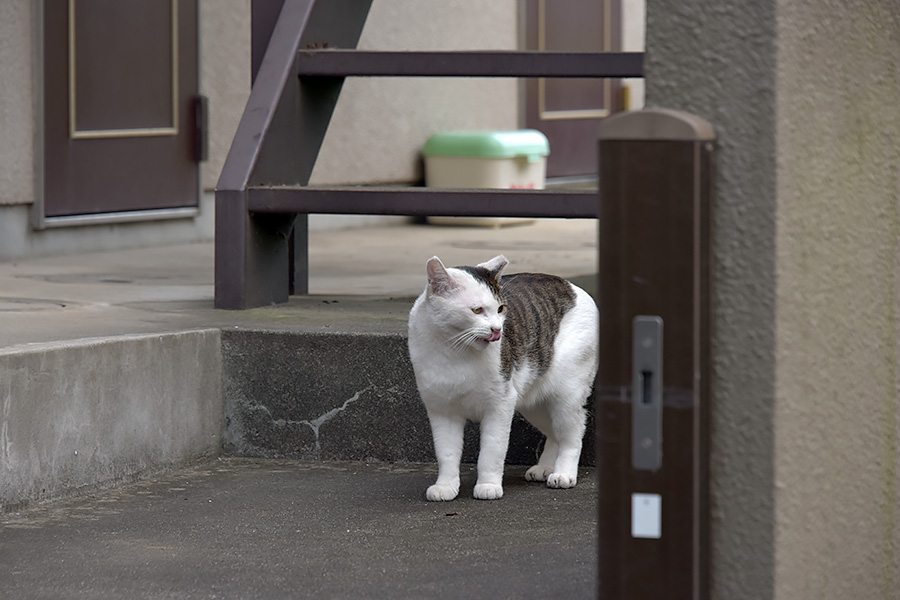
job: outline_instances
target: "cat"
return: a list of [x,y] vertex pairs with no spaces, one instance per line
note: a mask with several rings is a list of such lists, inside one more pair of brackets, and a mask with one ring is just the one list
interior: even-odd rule
[[474,267],[446,268],[436,255],[426,262],[427,285],[410,310],[408,344],[417,386],[429,418],[438,466],[437,481],[425,491],[429,501],[450,501],[458,497],[464,426],[467,420],[480,422],[480,442],[474,498],[488,500],[501,498],[503,472],[513,414],[517,411],[547,437],[539,461],[525,472],[527,481],[545,481],[549,488],[575,487],[586,418],[584,404],[591,392],[598,365],[598,308],[588,292],[554,275],[524,273],[500,276],[508,261],[502,254]]

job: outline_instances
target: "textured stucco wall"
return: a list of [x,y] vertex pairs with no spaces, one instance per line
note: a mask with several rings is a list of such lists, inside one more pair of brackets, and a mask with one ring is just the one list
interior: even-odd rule
[[200,0],[198,5],[199,17],[200,91],[209,98],[209,161],[202,165],[202,186],[208,190],[214,189],[250,91],[251,79],[250,49],[251,35],[250,0]]
[[712,511],[713,597],[732,600],[770,598],[774,584],[773,411],[775,376],[775,210],[776,206],[775,141],[775,88],[776,51],[775,0],[743,2],[656,0],[647,4],[647,105],[685,110],[708,119],[716,128],[719,139],[717,191],[715,209],[715,292],[713,389],[716,403],[712,410]]
[[[629,52],[643,52],[645,48],[646,0],[622,0],[622,50]],[[645,93],[645,80],[642,78],[622,79],[622,86],[629,89],[629,105],[624,108],[627,110],[636,110],[644,107]]]
[[[518,83],[514,80],[359,78],[346,81],[312,176],[312,184],[335,184],[415,181],[422,177],[418,153],[429,134],[452,128],[518,128]],[[498,0],[487,4],[477,0],[375,0],[359,42],[359,48],[389,50],[512,49],[518,46],[518,7],[515,0]],[[214,188],[250,89],[250,0],[200,0],[201,46],[201,91],[210,98],[210,160],[205,166],[203,185],[208,189]]]
[[[356,79],[346,81],[312,176],[312,184],[400,182],[415,181],[421,177],[418,153],[428,136],[439,131],[458,128],[514,129],[518,127],[518,82],[512,79]],[[514,49],[518,46],[518,7],[515,0],[374,0],[358,46],[365,49],[400,50]]]
[[32,61],[33,9],[31,0],[3,0],[0,4],[0,205],[32,203],[34,195],[33,160],[34,120]]
[[900,261],[900,14],[896,3],[876,0],[779,1],[777,294],[776,483],[776,597],[783,598],[843,599],[847,598],[896,599],[900,593],[900,521],[898,422],[898,313]]
[[900,18],[891,3],[876,0],[830,1],[765,0],[757,3],[659,0],[648,4],[647,61],[648,104],[692,111],[712,121],[720,135],[715,226],[715,351],[712,457],[713,598],[897,598],[900,545],[898,494],[898,373],[897,330],[900,164]]
[[[414,182],[422,178],[419,151],[426,138],[434,132],[456,128],[518,128],[518,84],[515,80],[393,79],[348,79],[344,87],[312,176],[313,184],[338,184],[400,182]],[[375,0],[358,47],[368,49],[515,49],[518,44],[518,8],[515,0],[498,0],[487,4],[476,0]],[[210,159],[202,171],[204,189],[214,189],[250,90],[250,0],[200,0],[201,90],[210,98]],[[344,227],[395,221],[403,218],[320,215],[311,216],[310,228]]]

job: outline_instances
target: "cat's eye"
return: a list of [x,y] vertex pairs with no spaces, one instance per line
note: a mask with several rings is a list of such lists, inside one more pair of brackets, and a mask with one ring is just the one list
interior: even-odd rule
[[477,308],[472,308],[472,312],[475,314],[480,314],[482,313],[484,309],[481,307],[475,307]]
[[498,308],[498,314],[503,314],[506,310],[506,305],[500,305]]

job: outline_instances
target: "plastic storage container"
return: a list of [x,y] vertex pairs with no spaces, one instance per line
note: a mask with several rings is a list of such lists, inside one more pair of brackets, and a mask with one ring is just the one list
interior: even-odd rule
[[[513,131],[452,131],[430,136],[423,149],[425,164],[425,182],[428,187],[463,188],[544,189],[546,173],[546,158],[549,153],[548,139],[540,132],[535,130],[517,130]],[[534,219],[479,217],[428,217],[429,223],[440,224],[492,226],[527,223]]]

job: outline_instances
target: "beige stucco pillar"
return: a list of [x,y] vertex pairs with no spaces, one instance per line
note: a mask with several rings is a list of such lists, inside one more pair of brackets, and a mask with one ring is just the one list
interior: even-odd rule
[[712,466],[713,520],[713,597],[798,599],[895,598],[900,585],[900,441],[898,414],[898,271],[900,256],[900,16],[892,2],[873,0],[830,1],[792,0],[678,2],[662,0],[648,4],[647,55],[648,104],[691,111],[712,121],[719,135],[719,170],[715,226],[716,268]]

